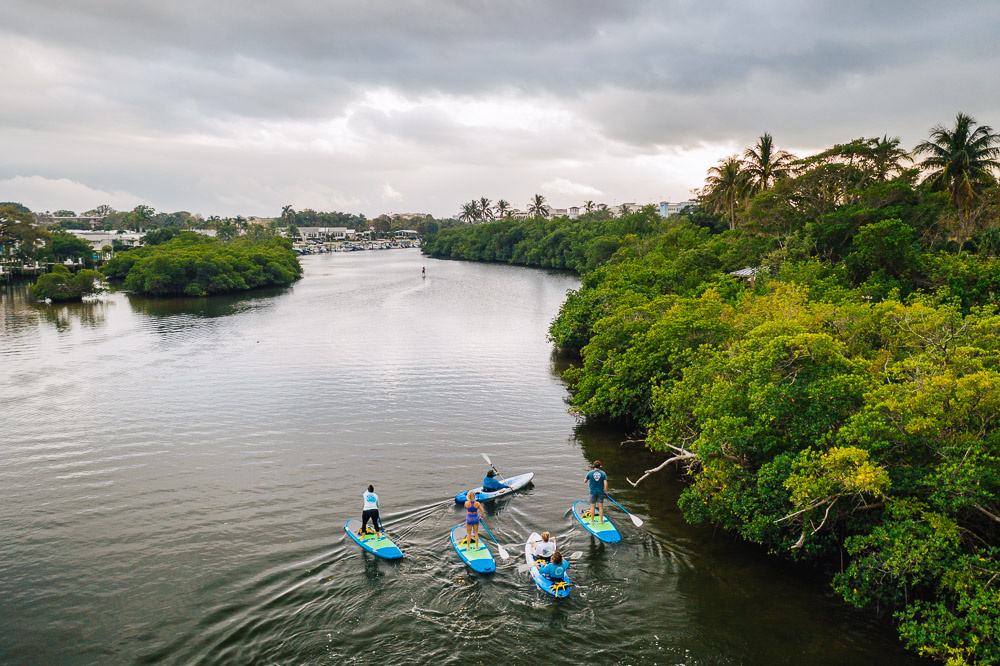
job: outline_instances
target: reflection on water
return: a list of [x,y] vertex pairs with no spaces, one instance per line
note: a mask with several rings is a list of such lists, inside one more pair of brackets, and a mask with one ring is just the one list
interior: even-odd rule
[[[579,425],[566,411],[565,394],[545,333],[574,278],[511,267],[431,260],[410,250],[308,256],[303,280],[288,288],[217,299],[149,300],[111,293],[96,303],[48,308],[25,302],[21,287],[5,288],[0,299],[0,402],[5,408],[0,435],[0,663],[466,663],[490,655],[544,655],[553,663],[818,664],[914,664],[885,627],[829,597],[822,586],[708,528],[687,526],[675,506],[679,488],[666,473],[633,490],[623,479],[637,476],[662,456],[620,445],[621,432]],[[485,452],[505,476],[534,471],[533,485],[488,507],[484,521],[513,556],[491,576],[471,575],[449,546],[448,531],[465,519],[453,495],[481,483]],[[615,498],[647,521],[639,530],[611,508],[625,542],[605,547],[588,536],[570,515],[570,504],[586,495],[585,475],[593,458],[603,459]],[[567,551],[584,553],[571,567],[574,595],[557,603],[539,594],[528,576],[516,572],[526,535],[551,530]],[[346,519],[360,517],[362,491],[371,482],[380,494],[383,524],[406,555],[396,564],[363,553],[342,531]]]

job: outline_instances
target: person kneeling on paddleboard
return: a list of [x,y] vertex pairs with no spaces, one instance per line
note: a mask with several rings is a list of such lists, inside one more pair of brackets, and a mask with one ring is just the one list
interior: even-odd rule
[[541,540],[536,540],[532,542],[532,553],[535,559],[541,559],[550,562],[553,555],[556,551],[556,540],[551,537],[550,533],[546,531],[541,533]]
[[476,500],[476,495],[475,491],[470,490],[467,495],[467,500],[464,505],[467,512],[466,526],[467,530],[467,535],[465,542],[471,545],[474,540],[478,547],[478,529],[480,522],[480,514],[483,507],[481,503]]
[[539,568],[539,573],[549,579],[555,581],[563,580],[569,565],[568,559],[566,561],[557,549],[552,555],[550,562]]
[[494,478],[496,473],[491,468],[484,477],[482,486],[484,491],[488,492],[492,492],[500,490],[504,488],[509,487],[507,483],[502,483]]
[[375,494],[373,485],[368,485],[367,490],[363,495],[364,502],[362,516],[362,526],[358,534],[363,537],[366,532],[368,520],[371,520],[375,531],[381,535],[381,525],[379,515],[379,497]]
[[597,507],[600,518],[600,522],[604,523],[603,514],[603,505],[606,492],[608,488],[607,475],[601,468],[602,464],[599,460],[595,460],[593,464],[593,470],[587,474],[586,479],[589,485],[590,498],[590,508],[589,517],[591,517],[592,522],[596,522],[595,515],[595,506]]

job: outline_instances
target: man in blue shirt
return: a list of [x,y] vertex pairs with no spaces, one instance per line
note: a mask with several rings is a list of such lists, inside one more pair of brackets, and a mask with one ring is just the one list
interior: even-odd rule
[[586,479],[589,484],[590,500],[590,512],[591,522],[596,522],[595,515],[595,505],[598,509],[601,523],[603,523],[603,507],[604,499],[608,486],[607,475],[601,468],[601,461],[595,460],[593,464],[594,469],[587,474]]
[[509,486],[505,483],[501,483],[494,478],[495,474],[494,470],[490,469],[487,473],[483,480],[482,486],[484,491],[489,492],[493,492]]

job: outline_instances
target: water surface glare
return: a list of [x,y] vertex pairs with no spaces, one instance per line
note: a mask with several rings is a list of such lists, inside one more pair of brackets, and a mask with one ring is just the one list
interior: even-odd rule
[[[0,662],[23,664],[288,664],[475,663],[724,664],[914,664],[885,625],[832,599],[821,584],[708,528],[686,525],[675,508],[679,484],[665,476],[633,489],[626,483],[659,457],[620,445],[622,432],[578,425],[566,410],[566,395],[545,332],[576,277],[507,266],[435,261],[410,250],[307,256],[303,280],[289,288],[232,297],[157,301],[113,293],[94,303],[46,306],[29,302],[24,286],[3,287],[0,310]],[[464,518],[448,497],[479,482],[487,468],[480,454],[487,453],[505,475],[534,471],[534,485],[490,508],[485,522],[513,555],[490,576],[472,574],[449,547],[448,532]],[[584,476],[592,459],[604,459],[614,496],[647,522],[640,530],[612,509],[625,542],[603,547],[576,526],[568,508],[585,494]],[[520,565],[519,539],[546,528],[559,537],[564,551],[583,551],[570,568],[574,594],[561,602],[542,597]],[[381,498],[384,524],[406,554],[400,562],[381,561],[361,551],[342,531],[347,519],[360,517],[362,490],[371,481]]]

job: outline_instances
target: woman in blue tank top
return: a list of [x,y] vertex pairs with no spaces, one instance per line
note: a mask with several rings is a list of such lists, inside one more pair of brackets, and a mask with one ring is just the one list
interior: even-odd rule
[[471,545],[473,541],[478,545],[478,529],[480,522],[480,514],[482,506],[480,502],[476,501],[476,495],[474,491],[470,491],[467,495],[467,500],[464,505],[467,512],[466,524],[467,532],[466,543]]

